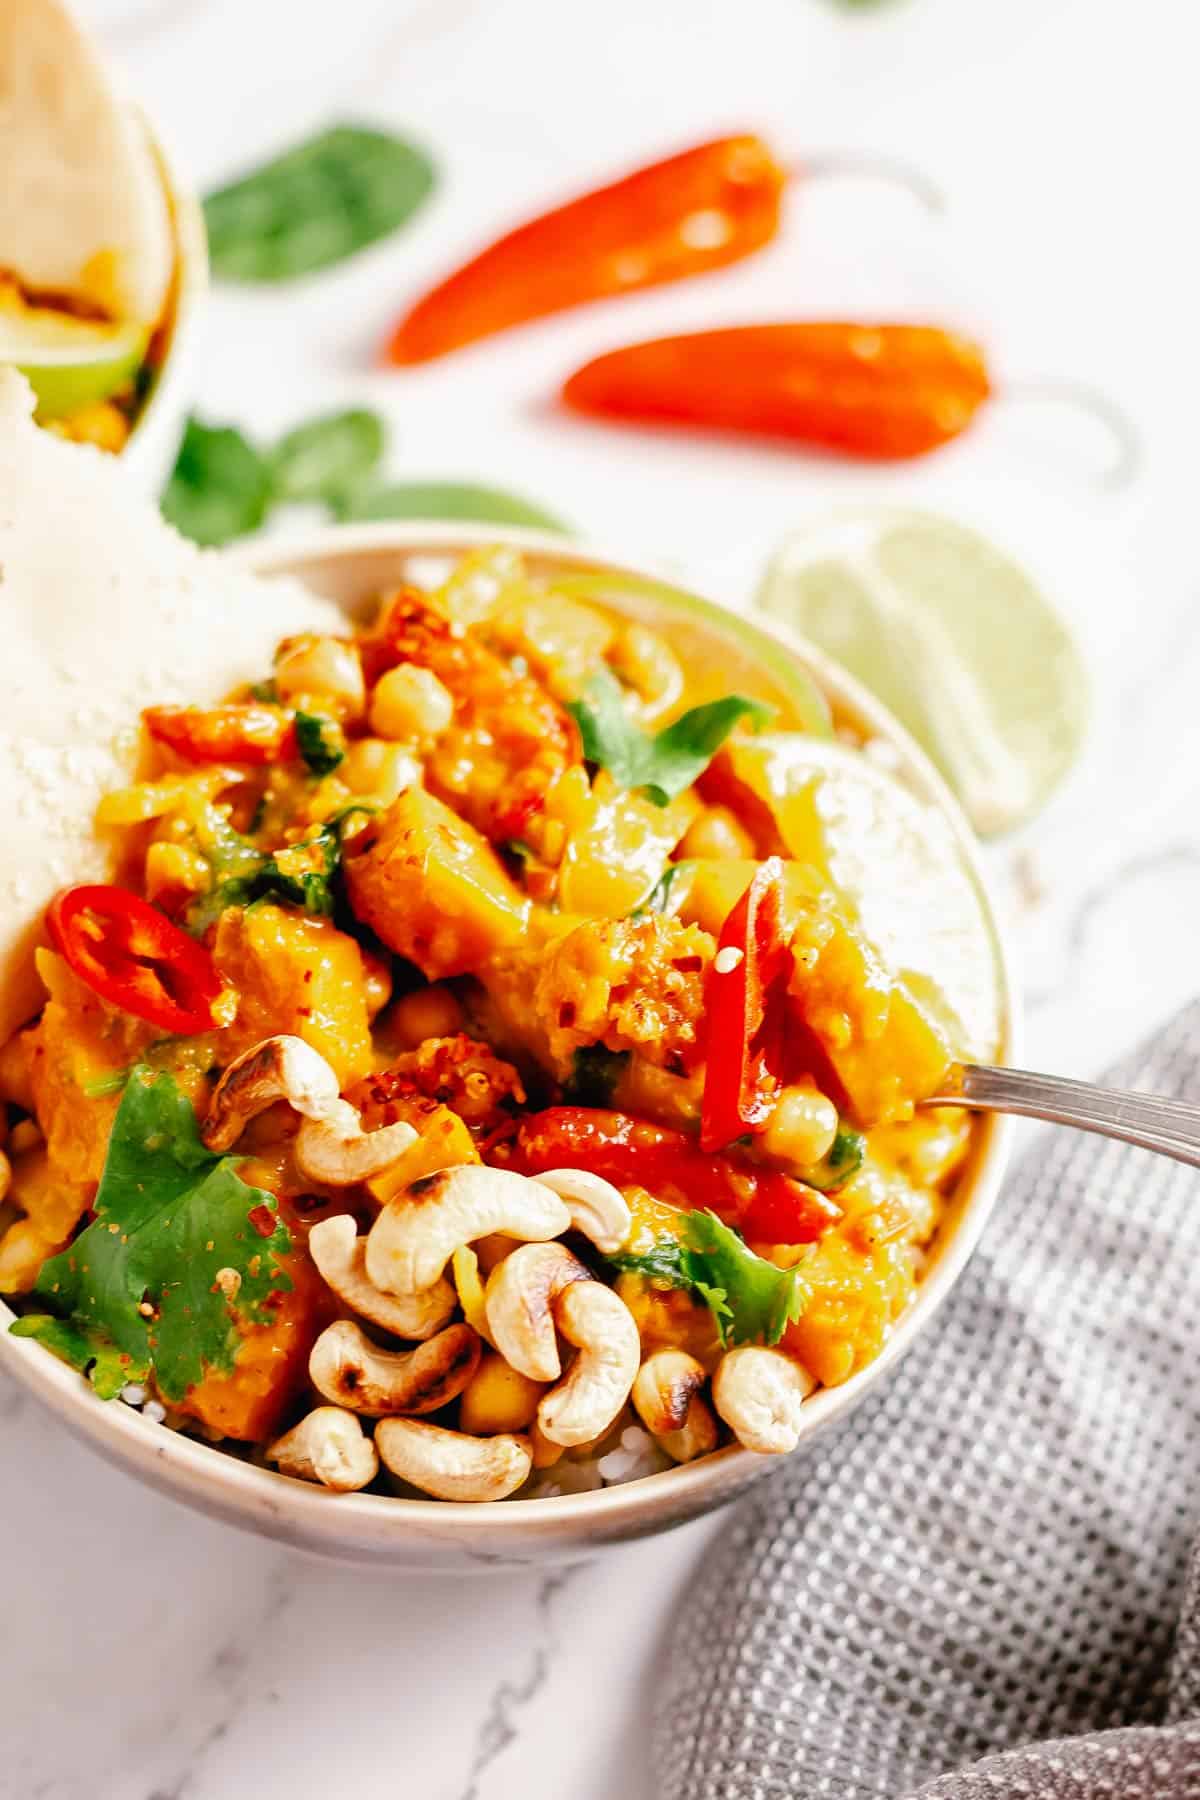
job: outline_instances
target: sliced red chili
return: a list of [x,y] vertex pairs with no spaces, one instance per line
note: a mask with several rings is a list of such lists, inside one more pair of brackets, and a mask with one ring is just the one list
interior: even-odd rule
[[785,438],[877,461],[922,456],[961,434],[992,390],[982,350],[960,337],[936,328],[835,322],[806,322],[729,328],[655,340],[613,350],[574,372],[563,388],[563,401],[580,411],[623,418],[670,422]]
[[198,763],[221,763],[263,765],[297,759],[299,755],[294,714],[281,708],[261,703],[232,703],[211,708],[184,706],[162,706],[145,709],[142,716],[149,734],[186,760]]
[[107,1003],[172,1035],[193,1035],[213,1028],[212,1006],[222,990],[210,953],[141,897],[116,886],[83,885],[62,891],[52,901],[45,916],[51,941],[75,974]]
[[659,1197],[691,1209],[710,1209],[756,1242],[803,1244],[819,1239],[842,1215],[834,1201],[784,1174],[726,1157],[706,1154],[684,1133],[615,1111],[580,1107],[555,1107],[521,1119],[512,1143],[496,1145],[492,1159],[532,1175],[565,1165],[589,1170],[621,1186],[638,1185]]
[[419,363],[510,327],[584,303],[680,279],[741,260],[771,240],[778,231],[781,197],[787,174],[760,138],[746,134],[711,141],[647,166],[530,221],[497,240],[427,293],[398,325],[387,348],[390,361],[403,364]]
[[779,1094],[784,1020],[783,999],[789,965],[781,913],[784,866],[780,857],[770,857],[758,870],[725,921],[707,980],[705,995],[707,1057],[700,1130],[701,1149],[720,1150],[745,1133],[764,1129]]

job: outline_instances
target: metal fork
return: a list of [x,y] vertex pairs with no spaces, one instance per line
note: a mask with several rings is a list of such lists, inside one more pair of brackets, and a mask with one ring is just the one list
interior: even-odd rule
[[974,1110],[1003,1112],[1071,1126],[1133,1144],[1200,1168],[1200,1104],[1148,1094],[1110,1089],[1085,1082],[1010,1068],[968,1064],[956,1066],[940,1092],[925,1104],[965,1106]]

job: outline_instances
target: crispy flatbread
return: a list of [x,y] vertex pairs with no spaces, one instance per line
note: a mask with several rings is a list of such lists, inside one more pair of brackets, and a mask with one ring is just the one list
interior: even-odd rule
[[129,778],[135,763],[140,708],[158,702],[216,700],[242,681],[268,672],[273,649],[281,636],[306,630],[345,631],[345,619],[336,607],[291,581],[258,579],[182,539],[123,475],[118,461],[91,447],[68,444],[33,424],[33,394],[17,372],[0,368],[0,899],[0,1043],[41,1004],[40,987],[31,961],[45,903],[64,884],[108,877],[111,853],[92,828],[100,795]]
[[160,172],[139,119],[115,94],[97,52],[58,0],[0,0],[0,271],[9,271],[32,292],[84,298],[113,318],[151,325],[160,319],[174,266],[171,222]]

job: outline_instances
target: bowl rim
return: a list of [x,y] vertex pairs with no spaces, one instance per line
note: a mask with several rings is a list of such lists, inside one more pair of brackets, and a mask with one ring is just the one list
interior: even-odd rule
[[134,107],[160,178],[169,209],[175,257],[162,361],[151,387],[135,415],[118,460],[137,455],[147,439],[152,439],[162,416],[185,409],[187,397],[183,389],[200,320],[200,308],[209,286],[209,255],[203,207],[197,191],[183,181],[177,164],[142,108]]
[[[147,1421],[131,1406],[99,1402],[87,1381],[35,1343],[10,1336],[11,1310],[0,1299],[0,1364],[100,1453],[191,1506],[331,1556],[385,1560],[407,1540],[444,1546],[451,1539],[467,1560],[510,1565],[538,1555],[540,1539],[628,1537],[663,1527],[721,1504],[767,1470],[784,1466],[790,1458],[763,1458],[733,1444],[693,1463],[608,1488],[489,1506],[368,1494],[335,1495]],[[677,585],[674,576],[592,544],[524,528],[409,521],[333,526],[224,553],[260,575],[304,578],[303,567],[372,555],[439,556],[501,544],[586,571],[613,572],[671,587],[715,623],[799,660],[828,694],[901,753],[903,778],[947,817],[982,906],[996,958],[1004,1055],[1012,1061],[1018,1037],[1009,960],[978,846],[959,806],[926,756],[888,711],[836,662],[776,620],[750,619]],[[805,1405],[798,1457],[815,1435],[846,1415],[894,1369],[933,1320],[967,1265],[991,1213],[1009,1156],[1013,1121],[994,1114],[982,1119],[979,1144],[956,1197],[957,1216],[913,1302],[877,1358],[839,1387],[820,1389]],[[472,1550],[471,1534],[486,1521],[489,1549]]]

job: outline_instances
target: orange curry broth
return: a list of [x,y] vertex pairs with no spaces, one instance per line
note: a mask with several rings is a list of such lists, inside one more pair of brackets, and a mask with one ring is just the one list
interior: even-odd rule
[[[147,740],[143,782],[105,800],[99,817],[119,842],[121,879],[180,923],[214,888],[230,830],[303,871],[309,842],[323,822],[342,817],[344,894],[336,922],[276,898],[221,910],[204,935],[225,988],[212,1032],[172,1040],[104,1004],[51,952],[40,953],[48,997],[42,1016],[0,1053],[0,1096],[36,1119],[45,1141],[12,1151],[13,1183],[0,1241],[0,1292],[28,1293],[42,1260],[71,1241],[94,1197],[119,1096],[111,1083],[139,1058],[170,1070],[202,1118],[219,1071],[269,1033],[296,1033],[327,1058],[369,1128],[407,1117],[423,1135],[398,1166],[362,1189],[306,1190],[289,1156],[295,1118],[279,1106],[255,1120],[242,1143],[245,1178],[276,1193],[293,1238],[290,1294],[277,1296],[270,1321],[247,1328],[232,1372],[214,1371],[188,1395],[181,1411],[209,1434],[263,1442],[297,1409],[314,1336],[339,1309],[303,1249],[309,1224],[349,1208],[366,1229],[383,1199],[432,1168],[506,1154],[516,1118],[570,1098],[580,1059],[610,1051],[603,1105],[694,1134],[705,1072],[705,990],[721,926],[761,858],[781,848],[770,805],[732,781],[720,750],[699,782],[662,807],[584,765],[577,725],[566,708],[602,660],[618,675],[639,725],[651,731],[732,687],[775,705],[774,730],[801,729],[786,686],[694,616],[655,631],[653,601],[596,577],[554,584],[529,577],[511,551],[468,556],[436,595],[402,588],[355,641],[285,640],[265,703],[325,718],[345,756],[327,775],[313,776],[301,761],[206,763],[161,740]],[[946,1044],[909,992],[879,974],[838,898],[795,863],[787,876],[797,968],[788,993],[793,1050],[785,1081],[804,1098],[799,1145],[762,1136],[733,1162],[802,1175],[835,1116],[866,1134],[866,1161],[837,1195],[842,1217],[817,1243],[752,1247],[803,1274],[808,1302],[782,1343],[821,1383],[840,1383],[875,1356],[912,1294],[915,1276],[971,1137],[964,1116],[911,1110],[946,1067]],[[710,1313],[685,1295],[628,1273],[615,1277],[649,1348],[676,1342],[712,1366],[719,1350]],[[635,1250],[676,1229],[683,1195],[632,1186]],[[687,863],[664,912],[637,911],[671,860]],[[484,1266],[512,1245],[491,1243]]]

